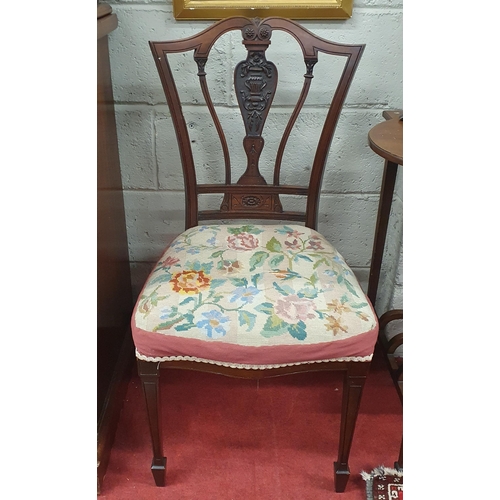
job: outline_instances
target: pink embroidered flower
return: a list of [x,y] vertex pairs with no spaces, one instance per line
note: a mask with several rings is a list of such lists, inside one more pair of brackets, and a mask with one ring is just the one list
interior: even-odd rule
[[301,247],[301,245],[297,239],[296,238],[292,240],[294,241],[290,241],[286,240],[285,243],[285,245],[290,249],[300,249]]
[[288,232],[287,235],[289,237],[299,238],[300,236],[304,234],[304,233],[298,231],[298,230],[295,230]]
[[309,241],[307,248],[307,249],[318,250],[324,249],[324,248],[321,243],[321,238],[320,238],[317,236],[312,236]]
[[217,266],[217,268],[229,274],[234,273],[238,273],[242,268],[242,264],[237,260],[224,260],[220,262],[219,262]]
[[230,235],[227,239],[228,247],[234,250],[252,250],[259,246],[259,240],[251,234],[247,233],[241,233],[236,235]]
[[294,294],[282,298],[278,300],[274,308],[276,316],[288,323],[295,324],[302,320],[311,319],[315,317],[314,311],[316,310],[316,306],[312,300],[305,298],[300,298]]

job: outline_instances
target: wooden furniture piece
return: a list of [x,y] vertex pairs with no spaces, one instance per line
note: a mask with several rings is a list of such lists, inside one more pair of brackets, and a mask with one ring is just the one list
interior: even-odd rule
[[133,364],[133,346],[129,329],[129,319],[133,307],[122,189],[115,120],[107,35],[117,27],[117,18],[108,5],[98,3],[97,8],[97,209],[98,213],[97,228],[97,413],[98,430],[97,443],[98,491],[105,473],[127,384],[128,376]]
[[[333,466],[336,492],[344,491],[350,474],[348,460],[362,392],[378,334],[378,325],[375,313],[354,275],[336,249],[316,230],[321,181],[334,131],[349,87],[363,51],[364,45],[342,45],[319,38],[293,21],[275,17],[263,20],[234,17],[216,23],[199,34],[186,39],[150,44],[170,110],[181,156],[185,182],[185,230],[166,250],[145,284],[133,314],[132,330],[145,397],[153,447],[152,473],[157,486],[165,485],[166,459],[163,454],[159,377],[161,368],[191,369],[238,377],[255,379],[308,371],[341,370],[344,378],[338,458]],[[276,65],[265,57],[274,31],[285,31],[297,41],[295,47],[303,60],[305,73],[302,89],[276,152],[272,184],[268,184],[259,169],[259,159],[264,146],[262,134],[278,83]],[[236,182],[232,181],[232,163],[227,139],[212,100],[207,77],[209,53],[216,40],[229,31],[240,32],[248,56],[234,68],[234,85],[244,127],[243,147],[246,169]],[[171,54],[193,52],[193,77],[196,71],[208,111],[219,139],[225,183],[199,185],[189,133],[174,77],[181,74],[183,87],[196,81],[185,77],[188,59],[182,59],[182,70],[170,67]],[[330,103],[314,155],[296,158],[296,170],[311,160],[310,185],[284,185],[280,183],[280,167],[291,169],[283,160],[286,146],[309,91],[315,84],[323,93],[330,87]],[[315,64],[323,57],[340,59],[344,64],[339,82],[313,81]],[[304,212],[284,210],[280,194],[306,196],[306,208]],[[210,193],[223,193],[220,208],[213,210],[199,210],[198,197]],[[273,224],[249,223],[251,219],[277,221]],[[216,221],[240,219],[241,223],[221,224]],[[285,58],[296,57],[286,49]],[[217,223],[199,225],[200,221],[213,221]],[[301,222],[305,224],[286,224],[282,221]],[[234,134],[236,128],[233,124],[228,131]]]
[[[381,189],[374,245],[372,255],[368,292],[368,296],[373,304],[375,304],[379,283],[380,273],[388,226],[398,166],[403,164],[403,115],[402,110],[396,111],[385,111],[382,116],[387,120],[375,126],[369,131],[368,138],[371,149],[385,159],[385,165]],[[398,333],[389,340],[385,333],[385,328],[390,322],[403,319],[403,309],[394,309],[386,312],[380,316],[379,331],[379,343],[383,348],[392,378],[402,403],[403,399],[403,363],[402,358],[396,356],[396,351],[403,343],[403,333]],[[403,449],[402,444],[398,460],[395,464],[396,469],[402,469],[403,463]]]

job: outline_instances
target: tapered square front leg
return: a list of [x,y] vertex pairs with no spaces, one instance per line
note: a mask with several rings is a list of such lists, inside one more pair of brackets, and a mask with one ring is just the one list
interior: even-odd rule
[[338,460],[334,464],[334,471],[335,491],[340,493],[344,492],[350,475],[350,470],[348,464],[348,460],[350,451],[364,385],[370,366],[370,362],[350,362],[347,372],[344,378],[344,382],[342,404],[340,436]]
[[153,459],[151,469],[155,482],[156,486],[165,486],[166,462],[166,457],[163,456],[163,449],[161,425],[161,405],[159,387],[160,365],[156,362],[148,362],[138,359],[137,362],[139,375],[141,380],[146,402],[147,412],[153,450]]

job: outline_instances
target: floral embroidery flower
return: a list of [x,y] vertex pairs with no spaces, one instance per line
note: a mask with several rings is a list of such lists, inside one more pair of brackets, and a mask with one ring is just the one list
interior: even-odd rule
[[340,320],[332,316],[326,316],[327,322],[326,326],[325,324],[327,330],[329,330],[333,332],[334,336],[338,334],[341,330],[342,331],[347,334],[347,330],[340,322]]
[[198,294],[203,289],[209,287],[210,283],[210,277],[205,275],[204,271],[185,270],[174,275],[170,282],[171,286],[173,290],[182,294]]
[[275,313],[278,318],[291,324],[295,324],[302,320],[311,319],[315,317],[316,306],[312,300],[304,298],[299,298],[297,295],[293,294],[284,297],[278,300],[274,308]]
[[321,238],[317,236],[312,236],[309,241],[308,244],[307,249],[317,250],[324,249],[324,248],[321,243]]
[[233,295],[230,299],[230,302],[234,302],[240,300],[245,304],[251,303],[256,295],[259,293],[259,289],[253,286],[245,287],[238,287],[233,290]]
[[227,273],[235,273],[239,272],[242,268],[242,264],[237,260],[222,260],[217,266],[217,268]]
[[343,303],[337,299],[336,299],[334,300],[333,300],[327,304],[328,309],[339,314],[341,314],[344,312],[351,312],[352,310],[349,306],[344,303]]
[[301,245],[297,238],[294,238],[293,241],[290,241],[286,240],[285,242],[285,246],[286,246],[290,249],[300,249],[301,247]]
[[298,238],[305,233],[301,232],[297,231],[299,230],[292,230],[294,231],[290,231],[286,234],[290,237]]
[[259,241],[254,235],[247,233],[239,233],[241,234],[232,235],[228,236],[227,241],[229,248],[235,250],[252,250],[259,246]]
[[218,311],[214,310],[207,312],[201,314],[207,319],[199,320],[196,326],[199,328],[205,328],[207,337],[215,339],[223,337],[227,333],[226,330],[222,324],[228,322],[229,318]]

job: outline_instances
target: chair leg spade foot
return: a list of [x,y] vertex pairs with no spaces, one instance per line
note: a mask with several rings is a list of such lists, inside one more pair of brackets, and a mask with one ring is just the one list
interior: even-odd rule
[[151,470],[153,475],[156,486],[161,486],[161,487],[165,486],[166,466],[166,456],[158,459],[154,459],[151,466]]
[[334,462],[334,483],[336,492],[341,493],[345,491],[350,474],[349,468],[347,464],[341,464],[337,462]]

